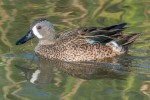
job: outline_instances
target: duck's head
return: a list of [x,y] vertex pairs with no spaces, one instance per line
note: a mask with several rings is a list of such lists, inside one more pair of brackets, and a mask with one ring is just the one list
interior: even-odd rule
[[40,18],[42,19],[35,20],[31,25],[29,30],[26,34],[26,35],[21,38],[21,39],[16,42],[16,45],[22,44],[35,37],[36,37],[40,40],[38,41],[45,41],[54,42],[55,40],[55,31],[53,26],[52,23],[51,23],[46,19]]

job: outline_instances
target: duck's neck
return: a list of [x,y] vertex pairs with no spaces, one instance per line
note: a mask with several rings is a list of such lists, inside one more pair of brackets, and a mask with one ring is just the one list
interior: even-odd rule
[[56,40],[54,38],[54,40],[43,39],[39,40],[39,41],[38,45],[51,45],[55,44]]
[[[55,32],[51,30],[50,29],[51,32],[46,35],[48,36],[44,36],[44,38],[39,39],[39,45],[48,45],[55,44],[56,40]],[[52,35],[52,33],[53,33],[53,34]]]

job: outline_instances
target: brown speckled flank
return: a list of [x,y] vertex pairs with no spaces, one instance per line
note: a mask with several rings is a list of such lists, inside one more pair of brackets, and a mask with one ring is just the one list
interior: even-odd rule
[[[115,25],[108,27],[101,28],[99,27],[92,27],[80,28],[65,32],[61,33],[59,37],[57,39],[55,35],[56,34],[53,26],[48,20],[44,19],[40,19],[35,21],[32,23],[29,34],[25,36],[30,39],[29,37],[32,36],[33,39],[33,35],[39,38],[39,42],[35,49],[35,53],[39,56],[50,59],[57,59],[65,61],[94,61],[105,58],[113,57],[124,53],[127,52],[128,48],[134,41],[138,36],[140,34],[134,34],[126,35],[122,32],[125,28],[123,27],[127,24],[126,23],[118,24],[120,25]],[[21,44],[25,42],[23,39],[25,38],[25,37],[15,43],[17,44]]]
[[116,54],[117,53],[113,52],[112,48],[108,46],[103,45],[99,43],[90,44],[85,42],[87,41],[83,40],[78,41],[77,36],[76,39],[72,40],[71,39],[71,38],[67,40],[65,40],[64,44],[62,40],[58,40],[57,43],[54,44],[50,46],[51,45],[38,45],[35,49],[36,54],[42,56],[46,58],[56,58],[60,60],[67,61],[87,61],[101,59],[103,58],[115,56]]

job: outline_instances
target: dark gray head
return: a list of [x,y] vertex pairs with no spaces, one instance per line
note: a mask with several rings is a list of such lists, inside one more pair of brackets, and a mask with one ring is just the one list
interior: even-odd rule
[[41,19],[37,19],[31,23],[33,24],[30,25],[30,29],[31,28],[36,25],[36,24],[44,21],[48,21],[48,20],[44,18],[39,18]]
[[26,35],[16,42],[16,45],[22,44],[31,39],[35,37],[35,36],[40,40],[46,40],[53,41],[55,38],[55,31],[53,26],[52,23],[47,20],[48,19],[40,18],[42,19],[38,19],[33,22],[30,27],[30,29],[27,33]]

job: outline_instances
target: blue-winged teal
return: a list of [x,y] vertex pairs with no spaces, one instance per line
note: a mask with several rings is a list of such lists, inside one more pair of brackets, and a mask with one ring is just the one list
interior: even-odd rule
[[69,31],[61,33],[59,37],[57,38],[56,39],[56,34],[53,25],[48,20],[44,19],[38,19],[32,23],[30,29],[26,35],[22,38],[16,42],[16,45],[22,44],[36,36],[39,40],[38,44],[35,48],[35,52],[36,54],[44,57],[50,59],[57,59],[65,61],[94,61],[100,59],[112,57],[123,54],[123,53],[127,52],[128,48],[134,41],[138,36],[140,34],[134,34],[126,35],[122,32],[125,28],[123,27],[127,24],[126,23],[122,23],[118,25],[114,25],[109,27],[100,28],[102,27],[89,27],[79,28]]

